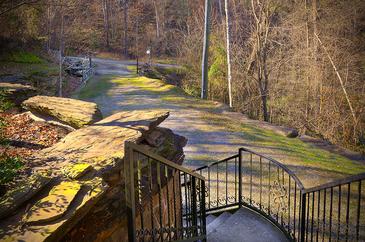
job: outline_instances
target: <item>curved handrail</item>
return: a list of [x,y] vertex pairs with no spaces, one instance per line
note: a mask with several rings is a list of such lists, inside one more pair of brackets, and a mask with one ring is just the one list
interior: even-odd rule
[[302,192],[305,194],[321,190],[327,189],[332,187],[336,187],[340,185],[356,182],[360,181],[365,179],[365,172],[363,173],[362,173],[354,175],[337,180],[324,184],[306,189]]
[[[287,172],[297,183],[300,189],[303,190],[305,189],[304,186],[300,180],[296,175],[295,173],[291,171],[288,167],[276,160],[272,158],[258,153],[249,149],[243,147],[238,150],[243,151],[245,151],[256,155],[266,159],[272,162]],[[239,157],[239,154],[237,154],[221,160],[214,162],[204,166],[198,168],[193,170],[195,172],[202,170],[227,161]]]
[[301,181],[300,180],[293,171],[290,170],[287,166],[272,158],[258,153],[249,149],[245,148],[241,148],[239,149],[256,155],[266,159],[272,162],[284,170],[296,181],[299,186],[300,189],[303,190],[305,189]]
[[238,153],[237,155],[234,155],[229,157],[222,160],[217,161],[204,166],[198,168],[193,170],[195,172],[205,169],[209,167],[211,167],[218,164],[225,162],[232,159],[237,158],[239,157]]
[[152,152],[153,151],[148,150],[143,147],[132,142],[127,141],[126,140],[125,145],[130,147],[134,149],[135,150],[142,152],[144,155],[148,156],[153,159],[157,160],[162,163],[171,167],[177,170],[182,171],[186,173],[203,181],[205,181],[205,178],[199,174],[187,168],[176,164],[177,163],[172,162],[161,156],[157,154]]
[[[358,241],[365,237],[365,233],[361,232],[365,225],[360,219],[361,205],[365,198],[364,190],[365,173],[355,175],[310,188],[306,188],[296,174],[285,165],[274,159],[246,148],[242,147],[237,154],[198,168],[193,171],[208,175],[207,182],[208,196],[206,206],[208,212],[220,211],[220,209],[234,209],[238,207],[245,206],[255,210],[274,223],[292,240],[304,241],[315,236],[321,236],[327,239],[337,235],[337,239],[354,239]],[[332,222],[332,214],[337,211],[336,220],[337,228],[331,227]],[[351,231],[349,227],[355,228]],[[341,202],[344,204],[341,209]],[[339,229],[342,225],[343,230]]]

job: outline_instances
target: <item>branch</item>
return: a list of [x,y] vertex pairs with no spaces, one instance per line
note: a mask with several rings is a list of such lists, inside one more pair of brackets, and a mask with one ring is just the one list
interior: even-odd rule
[[0,16],[5,14],[9,12],[10,11],[14,10],[24,5],[33,4],[34,4],[40,1],[41,0],[33,0],[31,1],[23,1],[15,5],[14,6],[2,11],[1,13],[0,11]]
[[319,37],[315,32],[314,34],[320,44],[324,50],[330,62],[340,82],[341,87],[343,91],[349,107],[351,111],[352,116],[354,121],[355,127],[357,123],[357,119],[353,108],[347,92],[345,87],[341,76],[337,69],[335,64],[329,53]]

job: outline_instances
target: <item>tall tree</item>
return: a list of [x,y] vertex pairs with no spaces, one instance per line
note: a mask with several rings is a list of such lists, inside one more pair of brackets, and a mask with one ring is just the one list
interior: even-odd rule
[[205,14],[204,31],[204,35],[202,65],[202,75],[201,94],[201,98],[203,99],[207,99],[208,95],[208,61],[209,43],[210,23],[210,19],[211,1],[209,0],[205,0]]
[[226,24],[226,44],[227,62],[227,72],[228,86],[229,104],[230,107],[233,107],[232,92],[232,80],[231,69],[231,65],[230,50],[231,52],[230,43],[230,24],[229,13],[228,0],[225,0],[225,6]]
[[110,41],[109,37],[110,33],[109,16],[109,12],[110,8],[109,4],[109,0],[102,0],[102,5],[104,20],[104,29],[106,41],[106,45],[109,50],[110,46]]

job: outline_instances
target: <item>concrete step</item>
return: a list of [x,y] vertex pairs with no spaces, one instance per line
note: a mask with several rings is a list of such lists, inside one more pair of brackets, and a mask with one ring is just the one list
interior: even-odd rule
[[[207,231],[207,241],[210,242],[285,242],[289,241],[286,237],[278,228],[265,218],[261,215],[248,208],[242,208],[227,218],[223,222],[216,226],[214,230]],[[211,223],[212,225],[219,217]]]
[[208,224],[207,229],[207,234],[211,233],[212,232],[227,220],[232,214],[228,212],[224,212],[216,218],[210,223]]
[[215,216],[213,215],[208,215],[206,218],[206,224],[207,226],[218,217]]

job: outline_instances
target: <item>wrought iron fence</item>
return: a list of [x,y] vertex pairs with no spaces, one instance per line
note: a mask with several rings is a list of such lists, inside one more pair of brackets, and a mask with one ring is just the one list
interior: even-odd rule
[[302,241],[333,241],[365,241],[365,188],[364,183],[365,177],[365,173],[364,173],[305,190],[302,196],[304,201],[302,206],[304,219],[303,220]]
[[142,147],[132,143],[126,142],[125,147],[124,178],[125,177],[126,200],[128,217],[128,233],[129,241],[195,241],[199,240],[204,241],[206,237],[205,223],[205,181],[203,177],[197,174],[147,150]]
[[[365,196],[363,180],[365,179],[365,173],[332,183],[306,190],[300,180],[288,167],[273,159],[241,147],[238,154],[195,170],[206,178],[207,191],[206,206],[207,212],[213,213],[223,209],[235,209],[245,206],[255,210],[276,224],[292,241],[330,241],[334,239],[340,241],[365,241]],[[335,218],[337,223],[334,223]]]

